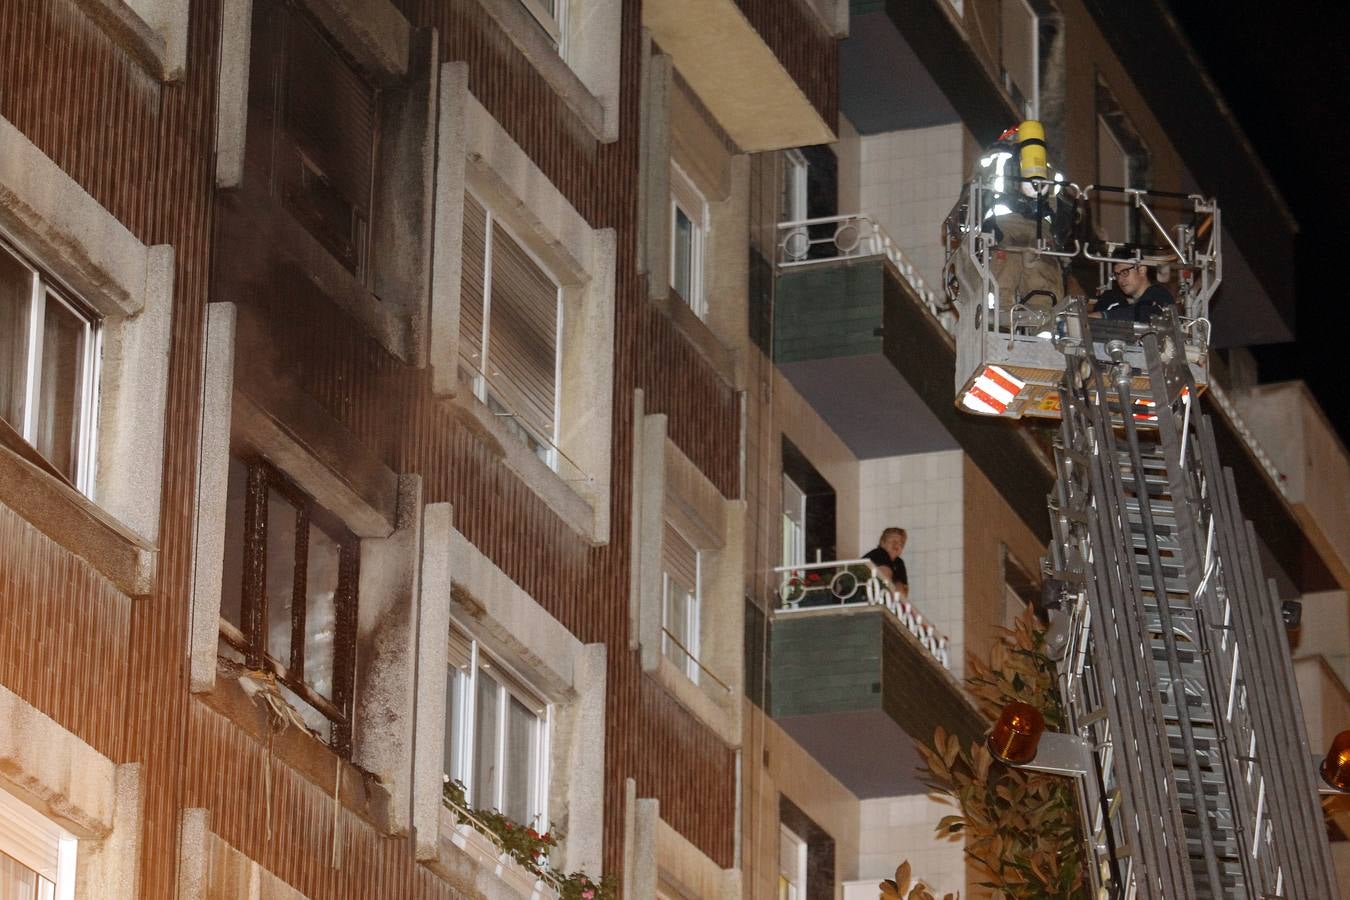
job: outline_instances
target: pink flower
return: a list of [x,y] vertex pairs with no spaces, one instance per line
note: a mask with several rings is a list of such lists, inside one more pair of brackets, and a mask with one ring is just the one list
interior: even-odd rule
[[582,895],[583,900],[591,900],[594,896],[594,891],[590,889],[583,891]]

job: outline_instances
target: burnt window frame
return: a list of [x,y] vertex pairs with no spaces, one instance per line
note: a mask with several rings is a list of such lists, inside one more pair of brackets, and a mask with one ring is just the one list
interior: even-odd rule
[[[374,78],[352,59],[347,51],[302,4],[291,0],[273,0],[266,4],[255,4],[250,25],[251,41],[250,84],[257,75],[256,66],[264,66],[270,90],[264,108],[255,109],[253,89],[249,90],[246,119],[252,127],[255,115],[267,118],[267,194],[364,288],[374,289],[372,257],[374,239],[384,92]],[[290,64],[290,30],[297,27],[308,28],[369,92],[371,109],[366,200],[364,207],[338,190],[331,173],[325,172],[287,125],[288,107],[287,75]],[[307,216],[299,198],[291,196],[288,187],[302,182],[311,177],[351,207],[354,229],[361,233],[353,236],[349,256],[338,247]],[[257,29],[259,18],[264,16],[270,32],[268,40],[259,47]],[[286,168],[293,164],[301,168],[293,173]],[[362,228],[355,228],[359,217]]]
[[[247,667],[267,672],[332,723],[329,744],[344,758],[351,755],[361,540],[332,513],[321,506],[278,469],[256,453],[238,447],[230,452],[230,458],[244,465],[247,471],[244,502],[242,585],[240,591],[240,629],[220,616],[220,639],[243,656]],[[330,701],[304,681],[305,598],[310,524],[320,527],[339,547],[339,577],[334,599],[333,697]],[[296,508],[295,553],[291,611],[290,657],[284,664],[268,655],[266,572],[268,505],[268,490],[275,490]]]

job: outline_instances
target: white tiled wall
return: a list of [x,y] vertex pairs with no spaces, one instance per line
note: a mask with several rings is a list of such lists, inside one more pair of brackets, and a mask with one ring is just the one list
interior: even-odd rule
[[862,136],[860,147],[861,162],[859,175],[861,212],[871,215],[903,250],[933,291],[941,291],[940,276],[944,255],[941,243],[941,224],[957,201],[963,178],[963,125],[954,124]]
[[893,525],[907,529],[908,541],[904,555],[910,585],[910,602],[948,638],[952,672],[959,680],[964,666],[962,561],[963,557],[963,454],[958,450],[863,460],[859,464],[860,531],[857,544],[865,552],[875,546],[882,529]]
[[939,898],[948,892],[964,894],[965,882],[964,842],[938,839],[933,829],[943,816],[957,812],[956,806],[934,800],[925,795],[906,796],[863,800],[860,805],[859,881],[873,885],[872,897],[876,896],[876,886],[882,878],[891,878],[899,864],[908,859],[913,878],[925,881]]

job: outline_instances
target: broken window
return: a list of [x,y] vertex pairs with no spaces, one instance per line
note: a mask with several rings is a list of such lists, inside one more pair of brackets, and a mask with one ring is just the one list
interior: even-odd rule
[[231,456],[229,469],[220,628],[222,639],[239,662],[275,675],[282,696],[299,712],[307,725],[344,755],[350,753],[352,696],[360,541],[330,513],[317,505],[270,464],[257,457]]

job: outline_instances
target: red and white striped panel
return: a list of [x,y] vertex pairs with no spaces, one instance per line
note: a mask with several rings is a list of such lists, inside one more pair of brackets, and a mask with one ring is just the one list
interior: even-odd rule
[[989,415],[1002,415],[1025,387],[1025,382],[1017,378],[998,366],[987,366],[961,398],[962,406],[974,412]]

